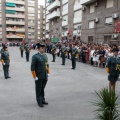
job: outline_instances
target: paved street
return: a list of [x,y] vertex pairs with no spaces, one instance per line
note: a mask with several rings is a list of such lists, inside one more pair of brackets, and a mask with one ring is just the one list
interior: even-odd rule
[[[31,74],[30,67],[31,62],[26,62],[25,57],[23,58],[20,57],[20,53],[19,48],[15,47],[10,47],[12,48],[9,48],[11,58],[10,73],[11,79],[4,79],[2,67],[1,63],[0,66],[0,120],[93,120],[94,116],[93,112],[94,108],[91,104],[90,101],[94,100],[95,98],[94,90],[98,90],[104,86],[107,86],[108,83],[107,78],[107,74],[106,74],[104,69],[96,68],[86,64],[80,63],[77,62],[77,66],[76,70],[71,70],[71,61],[69,60],[66,61],[66,66],[62,66],[61,63],[61,57],[57,58],[55,63],[52,63],[52,56],[48,54],[49,61],[51,70],[51,74],[48,81],[45,92],[46,92],[46,101],[49,102],[49,105],[44,107],[45,108],[40,108],[37,104],[35,98],[35,88],[34,81]],[[117,88],[117,92],[120,88],[119,82],[118,81]],[[35,53],[38,51],[32,51],[31,56]]]

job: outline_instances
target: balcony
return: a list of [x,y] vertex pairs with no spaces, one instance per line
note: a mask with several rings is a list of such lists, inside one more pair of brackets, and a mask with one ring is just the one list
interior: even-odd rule
[[43,34],[45,34],[45,31],[43,31]]
[[25,32],[25,28],[6,28],[6,31],[10,31],[19,32]]
[[68,9],[67,9],[63,11],[62,10],[62,15],[64,15],[68,14]]
[[28,39],[34,39],[35,37],[33,34],[32,36],[28,36]]
[[11,10],[20,11],[24,12],[25,10],[25,8],[21,7],[22,8],[12,7],[6,7],[6,10]]
[[10,34],[9,34],[5,37],[10,38],[21,38],[21,40],[24,36],[25,35],[15,34],[17,35],[12,34],[14,35]]
[[35,7],[35,4],[28,3],[28,7]]
[[90,4],[93,2],[98,1],[96,0],[82,0],[81,5],[85,5]]
[[28,32],[35,32],[35,30],[33,29],[28,29]]
[[29,21],[30,20],[34,20],[35,18],[36,17],[32,17],[28,16]]
[[35,13],[35,11],[33,10],[28,10],[28,13]]
[[60,1],[56,0],[54,2],[50,4],[47,8],[48,11],[51,11],[56,8],[60,6]]
[[74,11],[78,10],[82,8],[82,6],[79,2],[79,4],[75,4],[74,7]]
[[24,20],[23,22],[19,21],[6,21],[6,24],[9,25],[25,25],[25,24]]
[[74,18],[73,24],[74,23],[78,23],[82,21],[82,17],[83,16],[79,17]]
[[0,38],[2,38],[2,35],[0,35]]
[[46,26],[46,30],[49,30],[49,26]]
[[1,33],[2,29],[0,26],[0,31]]
[[60,12],[59,11],[55,11],[53,12],[47,16],[47,19],[50,20],[55,18],[60,17]]
[[77,37],[81,36],[81,30],[74,30],[73,33],[74,36],[79,36]]
[[29,23],[28,21],[28,26],[35,26],[35,23]]
[[62,4],[64,4],[68,3],[68,0],[62,0]]
[[50,38],[48,33],[47,35],[46,33],[46,38]]
[[45,26],[43,26],[43,29],[45,29]]
[[68,33],[67,30],[66,32],[62,32],[62,37],[67,37]]
[[11,14],[6,14],[6,17],[15,18],[25,18],[25,15],[17,14],[19,15]]
[[25,3],[25,2],[21,0],[22,1],[10,0],[6,0],[6,2],[8,2],[17,4],[21,5],[19,4],[24,5]]
[[67,26],[68,25],[68,21],[63,21],[62,24],[62,26]]

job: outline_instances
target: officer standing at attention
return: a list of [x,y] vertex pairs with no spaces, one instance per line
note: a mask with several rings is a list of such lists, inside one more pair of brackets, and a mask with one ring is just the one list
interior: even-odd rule
[[116,83],[119,77],[120,71],[120,57],[118,55],[119,49],[118,48],[114,48],[113,51],[114,55],[108,59],[107,64],[106,71],[108,74],[109,86],[110,92],[111,90],[115,91],[115,89]]
[[43,107],[45,106],[43,105],[48,105],[48,104],[45,100],[45,96],[44,91],[48,78],[48,74],[50,74],[50,71],[48,61],[47,55],[43,52],[45,52],[45,45],[41,43],[37,43],[36,46],[37,44],[38,53],[32,56],[31,69],[32,74],[35,81],[36,93],[36,98],[38,105],[38,106]]
[[71,55],[72,67],[71,69],[75,69],[76,67],[76,58],[78,58],[78,51],[76,47],[74,46],[77,44],[73,44]]
[[55,44],[53,44],[52,48],[51,52],[52,50],[52,54],[53,58],[52,62],[55,62],[56,56],[56,48]]
[[63,43],[62,46],[61,51],[62,63],[61,65],[65,65],[65,61],[67,53],[67,48],[65,47],[65,43]]
[[27,44],[25,47],[26,58],[26,62],[30,61],[29,60],[30,50],[31,50],[29,45]]
[[22,59],[23,56],[24,48],[24,44],[23,43],[20,45],[21,57]]
[[9,76],[9,68],[10,62],[10,58],[7,46],[3,46],[4,51],[2,52],[1,57],[1,61],[3,66],[4,74],[5,79],[12,78],[10,77]]

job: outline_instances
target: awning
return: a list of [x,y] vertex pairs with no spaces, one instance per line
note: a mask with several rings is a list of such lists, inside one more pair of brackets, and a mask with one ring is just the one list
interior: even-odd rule
[[6,6],[11,7],[15,7],[17,5],[14,3],[6,2]]

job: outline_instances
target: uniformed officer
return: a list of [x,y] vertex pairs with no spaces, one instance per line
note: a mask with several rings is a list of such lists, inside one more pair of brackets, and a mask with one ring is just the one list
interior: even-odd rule
[[53,58],[52,62],[55,62],[56,56],[56,48],[55,44],[53,44],[52,48],[51,52],[52,50],[52,54]]
[[33,54],[31,65],[31,69],[33,77],[35,81],[36,93],[36,98],[37,102],[40,107],[44,107],[44,105],[48,105],[48,104],[45,100],[45,96],[44,91],[48,78],[48,74],[50,74],[50,71],[48,61],[47,55],[44,53],[45,49],[45,45],[41,43],[37,43],[36,46],[37,44],[38,53],[34,55]]
[[113,51],[114,55],[108,59],[107,64],[106,71],[109,75],[108,74],[109,86],[110,90],[114,90],[115,92],[116,81],[118,80],[120,72],[120,58],[118,56],[119,49],[118,48],[114,48]]
[[10,62],[10,58],[7,46],[3,46],[4,51],[2,52],[1,56],[2,66],[3,64],[4,75],[5,79],[11,78],[9,75],[9,68]]
[[71,55],[72,67],[71,69],[75,69],[76,67],[76,58],[78,58],[78,51],[76,47],[74,46],[77,44],[73,44]]
[[23,43],[20,45],[21,57],[22,59],[23,56],[24,48],[24,44]]
[[29,45],[27,44],[25,47],[26,58],[26,62],[29,61],[29,57],[30,51],[31,49]]
[[65,47],[65,43],[63,43],[62,46],[61,51],[62,63],[61,65],[65,65],[65,61],[67,53],[67,48]]

